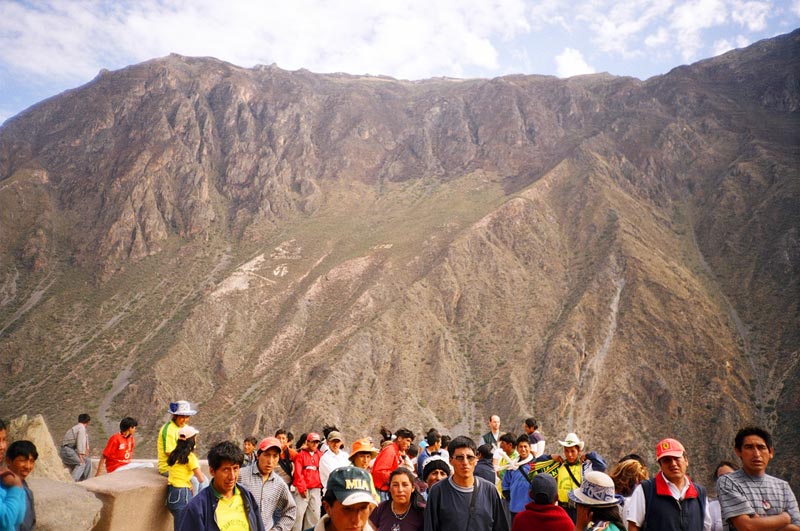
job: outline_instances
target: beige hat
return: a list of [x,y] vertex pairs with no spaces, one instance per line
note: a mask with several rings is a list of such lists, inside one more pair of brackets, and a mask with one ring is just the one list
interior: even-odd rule
[[566,447],[570,447],[577,446],[579,447],[579,451],[583,451],[585,442],[583,440],[582,442],[574,432],[569,432],[564,441],[558,441],[561,446]]

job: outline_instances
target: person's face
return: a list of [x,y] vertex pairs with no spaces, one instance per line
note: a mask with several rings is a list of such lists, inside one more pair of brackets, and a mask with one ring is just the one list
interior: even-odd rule
[[358,468],[366,470],[369,468],[369,463],[371,459],[371,452],[359,452],[352,458],[353,465]]
[[244,445],[244,450],[245,454],[251,454],[255,448],[255,445],[251,443],[253,442],[247,441],[245,441],[243,447]]
[[524,430],[526,434],[530,434],[534,432],[535,431],[534,428],[530,427],[525,423],[523,423],[523,430]]
[[34,470],[35,460],[32,456],[18,456],[11,460],[6,460],[7,468],[19,476],[23,480],[27,478],[30,473]]
[[277,448],[271,447],[259,454],[257,458],[257,465],[259,470],[264,476],[268,476],[279,462],[280,454],[279,450]]
[[477,459],[473,450],[463,447],[455,450],[454,454],[450,457],[450,462],[454,470],[453,472],[454,478],[462,482],[469,481],[473,476],[475,464]]
[[412,440],[411,438],[399,437],[397,437],[396,440],[398,446],[400,450],[404,452],[410,447]]
[[671,456],[667,456],[663,457],[658,461],[660,468],[666,479],[675,484],[678,485],[682,484],[688,465],[688,460],[684,455],[679,457]]
[[277,436],[277,438],[280,442],[282,447],[286,447],[287,443],[288,443],[288,439],[286,434],[281,434]]
[[175,423],[178,427],[182,427],[184,426],[188,423],[189,417],[189,416],[180,415],[176,415],[175,418]]
[[330,524],[327,531],[361,531],[365,526],[373,508],[372,504],[365,502],[344,506],[337,500],[331,504],[323,501],[323,505],[330,518]]
[[429,473],[426,482],[429,488],[436,483],[448,477],[444,470],[436,469]]
[[319,445],[319,441],[308,441],[307,440],[306,445],[309,451],[313,453],[315,451],[316,451]]
[[133,426],[121,433],[124,438],[128,438],[135,434],[136,429],[136,426]]
[[530,446],[528,442],[520,442],[517,446],[517,450],[520,460],[527,459],[530,454]]
[[500,441],[499,444],[501,448],[507,455],[511,455],[511,452],[512,454],[514,448],[512,444],[504,441]]
[[568,464],[574,464],[578,461],[579,455],[579,446],[573,446],[569,447],[564,447],[564,457]]
[[492,416],[491,416],[488,424],[492,432],[498,432],[500,427],[500,420],[499,416],[495,415],[494,415]]
[[391,480],[389,488],[392,499],[394,501],[399,505],[405,505],[409,503],[414,487],[406,474],[396,474]]
[[333,441],[328,441],[328,446],[334,453],[338,453],[338,451],[342,444],[341,441],[337,440],[331,440]]
[[233,493],[234,488],[239,476],[240,467],[239,463],[233,463],[229,461],[223,461],[220,467],[216,469],[209,469],[213,479],[213,486],[219,493],[226,497],[230,497]]
[[0,432],[0,463],[4,462],[5,457],[5,453],[8,445],[7,440],[7,430],[3,428]]
[[741,449],[735,449],[736,455],[741,459],[742,467],[747,474],[753,476],[760,476],[764,474],[769,462],[774,456],[774,449],[768,448],[764,439],[757,435],[749,435],[744,438]]

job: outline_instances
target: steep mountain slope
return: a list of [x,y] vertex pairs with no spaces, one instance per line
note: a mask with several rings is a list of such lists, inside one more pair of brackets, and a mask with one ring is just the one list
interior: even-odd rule
[[[290,427],[297,433],[335,422],[349,438],[376,433],[379,425],[477,434],[496,411],[515,432],[524,416],[538,416],[554,452],[557,437],[574,430],[611,459],[633,450],[649,456],[656,439],[675,435],[689,446],[696,475],[730,453],[731,437],[743,423],[760,422],[778,433],[779,453],[800,435],[800,318],[800,152],[800,33],[796,32],[644,81],[600,75],[561,80],[537,76],[512,76],[490,80],[400,80],[283,71],[275,67],[241,68],[215,60],[172,56],[100,75],[87,85],[41,103],[3,125],[0,137],[0,416],[42,411],[58,433],[85,409],[102,421],[93,426],[96,442],[125,414],[141,419],[141,449],[149,448],[169,400],[183,398],[198,402],[204,441]],[[800,478],[797,463],[776,463],[795,485]]]

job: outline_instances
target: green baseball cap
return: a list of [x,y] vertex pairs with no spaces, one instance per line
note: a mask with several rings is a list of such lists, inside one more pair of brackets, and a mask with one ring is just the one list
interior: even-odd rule
[[331,472],[328,479],[326,490],[333,492],[337,500],[343,505],[347,506],[367,502],[373,505],[377,505],[373,492],[371,477],[368,472],[360,468],[349,466],[336,469]]

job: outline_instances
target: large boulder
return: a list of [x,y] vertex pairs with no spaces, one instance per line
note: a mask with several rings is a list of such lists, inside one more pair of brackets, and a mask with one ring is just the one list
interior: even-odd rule
[[167,479],[157,473],[156,468],[139,468],[119,471],[92,478],[77,484],[93,494],[103,503],[102,515],[99,522],[93,531],[170,531],[173,527],[173,519],[165,505],[167,486]]
[[8,438],[10,442],[18,440],[30,440],[37,447],[38,457],[34,470],[30,477],[35,478],[47,478],[60,481],[73,481],[62,463],[56,446],[42,415],[38,414],[29,418],[25,415],[12,419],[8,424]]
[[38,478],[28,477],[28,484],[34,494],[35,508],[37,520],[36,531],[92,531],[100,520],[103,503],[92,493],[71,482],[67,483],[46,478]]

